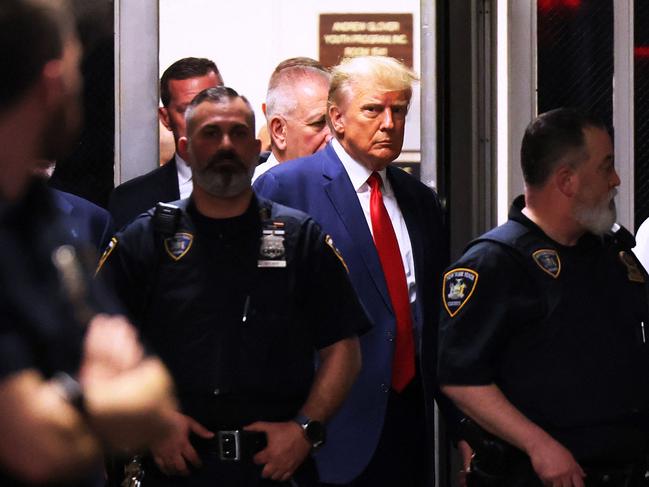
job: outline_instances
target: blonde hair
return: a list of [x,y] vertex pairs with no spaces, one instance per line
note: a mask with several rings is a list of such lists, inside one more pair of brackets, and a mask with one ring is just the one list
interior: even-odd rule
[[412,92],[412,83],[418,80],[417,75],[401,62],[394,58],[383,56],[362,56],[346,59],[333,68],[328,97],[328,107],[339,102],[341,95],[348,96],[352,90],[354,85],[362,85],[385,91],[408,91],[408,97]]

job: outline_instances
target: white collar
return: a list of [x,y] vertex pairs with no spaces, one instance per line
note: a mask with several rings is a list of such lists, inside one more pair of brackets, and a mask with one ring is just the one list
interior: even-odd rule
[[[367,181],[373,171],[356,161],[347,153],[338,140],[334,138],[331,142],[333,148],[343,165],[351,181],[352,185],[357,193],[368,191],[369,187]],[[384,195],[392,193],[392,189],[386,174],[386,169],[377,172],[381,176],[383,183],[383,187],[382,192]]]
[[192,173],[191,169],[187,164],[183,158],[176,152],[175,157],[176,164],[178,175],[179,183],[181,184],[190,181],[192,178]]
[[274,166],[279,165],[279,162],[272,151],[271,151],[269,155],[269,156],[265,162],[265,164],[267,164],[269,168]]

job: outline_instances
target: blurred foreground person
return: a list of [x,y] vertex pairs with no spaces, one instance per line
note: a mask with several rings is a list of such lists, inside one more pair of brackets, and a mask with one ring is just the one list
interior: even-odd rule
[[155,442],[166,432],[172,411],[171,380],[159,360],[145,356],[132,326],[122,317],[106,315],[117,308],[88,271],[95,265],[73,246],[68,232],[58,224],[58,212],[43,181],[31,179],[41,159],[56,159],[63,155],[81,125],[79,57],[80,49],[72,20],[62,0],[3,0],[0,4],[0,143],[3,149],[0,155],[0,439],[0,486],[31,484],[86,485],[85,479],[98,472],[103,448],[138,449]]
[[463,256],[443,275],[443,313],[440,325],[439,379],[444,391],[476,424],[468,422],[463,435],[476,450],[468,485],[527,486],[646,486],[649,404],[649,350],[644,329],[648,319],[647,275],[631,252],[633,236],[617,225],[614,198],[620,180],[614,167],[612,140],[603,124],[570,109],[556,109],[541,115],[528,126],[522,142],[521,158],[526,194],[514,200],[508,222],[474,241]]
[[183,414],[178,414],[174,434],[153,450],[145,475],[149,486],[315,486],[318,481],[311,452],[326,443],[325,424],[344,399],[361,366],[357,333],[370,326],[348,280],[344,265],[331,240],[308,215],[255,196],[249,182],[259,155],[260,141],[255,139],[254,114],[247,100],[230,88],[218,87],[200,92],[186,111],[187,136],[179,138],[179,151],[191,167],[195,184],[190,198],[169,205],[159,204],[117,234],[101,272],[110,272],[144,338],[155,348],[170,369],[177,384]]

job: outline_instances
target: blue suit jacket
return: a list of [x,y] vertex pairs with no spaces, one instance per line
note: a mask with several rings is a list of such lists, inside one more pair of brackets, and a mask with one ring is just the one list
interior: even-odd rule
[[52,195],[56,206],[62,214],[62,221],[70,235],[75,242],[87,243],[93,246],[100,252],[106,247],[115,230],[111,216],[106,210],[78,196],[55,189],[51,189]]
[[[272,200],[304,211],[312,216],[333,239],[347,263],[352,283],[373,324],[373,329],[361,337],[363,366],[359,377],[342,407],[328,425],[328,442],[316,455],[322,482],[347,483],[359,475],[371,459],[381,434],[390,384],[395,331],[395,318],[378,255],[356,193],[346,172],[332,146],[328,144],[325,149],[311,156],[279,165],[257,179],[254,186],[257,193]],[[420,369],[426,399],[427,425],[431,465],[433,457],[433,396],[437,390],[435,380],[438,309],[441,275],[447,261],[447,248],[438,199],[434,192],[397,167],[388,167],[387,174],[408,229],[413,253],[417,286],[417,304],[414,319],[421,332],[419,345]],[[432,464],[428,472],[433,476]]]

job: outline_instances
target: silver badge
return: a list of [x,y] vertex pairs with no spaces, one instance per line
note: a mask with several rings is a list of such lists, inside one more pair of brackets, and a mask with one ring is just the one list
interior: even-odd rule
[[264,230],[261,242],[259,254],[258,267],[286,267],[286,261],[283,259],[285,255],[284,236],[284,230]]

